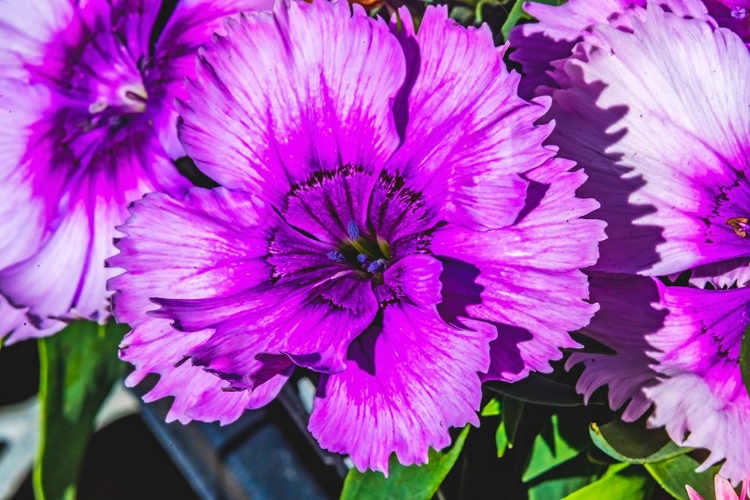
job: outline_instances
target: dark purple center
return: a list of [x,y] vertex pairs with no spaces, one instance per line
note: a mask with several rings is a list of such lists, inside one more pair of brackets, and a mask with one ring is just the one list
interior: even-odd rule
[[272,280],[318,283],[322,280],[346,277],[371,287],[381,304],[396,300],[401,296],[396,283],[387,279],[387,270],[405,256],[420,253],[428,253],[430,239],[436,220],[427,207],[422,194],[408,188],[403,177],[385,172],[368,172],[363,167],[346,165],[334,171],[316,171],[304,182],[294,184],[277,212],[284,221],[273,231],[266,260],[272,267]]

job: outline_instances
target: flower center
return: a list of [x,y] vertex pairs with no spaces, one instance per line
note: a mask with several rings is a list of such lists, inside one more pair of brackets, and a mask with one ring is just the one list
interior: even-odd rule
[[357,270],[370,275],[381,276],[391,258],[390,248],[387,242],[380,238],[370,238],[363,235],[355,221],[351,220],[347,225],[347,238],[342,241],[338,249],[328,252],[327,257],[331,260],[342,264],[347,263]]

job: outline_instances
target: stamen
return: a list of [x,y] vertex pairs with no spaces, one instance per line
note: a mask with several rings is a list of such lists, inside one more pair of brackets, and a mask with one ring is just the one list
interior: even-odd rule
[[361,263],[364,263],[367,259],[367,255],[361,253],[357,255],[357,261]]
[[90,114],[97,114],[105,110],[108,106],[108,104],[106,100],[99,100],[90,104],[88,110]]
[[746,8],[740,7],[739,6],[734,8],[731,12],[731,17],[735,19],[741,20],[745,18],[747,14]]
[[349,238],[356,241],[360,238],[360,234],[359,229],[355,221],[354,222],[353,220],[348,222],[347,227],[347,232],[349,236]]
[[385,260],[383,259],[379,259],[369,264],[367,270],[369,273],[373,273],[381,269],[385,264]]
[[134,101],[141,103],[147,103],[147,98],[137,93],[129,90],[125,92],[125,97],[133,101]]
[[750,224],[748,224],[748,218],[744,217],[737,217],[735,218],[730,218],[725,222],[732,227],[736,235],[744,238],[747,236],[747,232],[750,228]]
[[345,262],[346,258],[343,254],[337,251],[331,251],[327,253],[327,256],[330,260],[341,263]]

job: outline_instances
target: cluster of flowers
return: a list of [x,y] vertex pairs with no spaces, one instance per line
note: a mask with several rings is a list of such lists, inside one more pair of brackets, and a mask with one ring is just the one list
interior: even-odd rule
[[[572,0],[560,7],[529,3],[525,8],[539,21],[515,28],[507,45],[496,49],[489,28],[467,29],[450,20],[444,7],[428,7],[417,31],[406,8],[387,23],[342,0],[178,0],[175,5],[147,0],[4,0],[0,7],[0,334],[7,343],[53,334],[75,317],[105,321],[110,314],[133,328],[122,343],[120,357],[136,367],[127,380],[133,386],[151,372],[161,377],[146,399],[174,396],[169,419],[232,422],[245,410],[269,403],[298,366],[321,373],[309,427],[323,448],[349,454],[357,468],[387,471],[392,452],[403,464],[425,463],[428,449],[450,445],[449,428],[477,423],[483,381],[515,382],[533,371],[550,372],[564,350],[582,347],[568,333],[579,330],[617,354],[573,352],[567,366],[584,365],[577,389],[588,398],[598,387],[609,386],[609,405],[633,421],[653,407],[649,425],[664,426],[676,443],[711,450],[702,468],[724,460],[720,473],[738,483],[750,469],[750,401],[739,370],[739,352],[750,306],[750,185],[747,178],[750,153],[750,3],[745,0]],[[194,188],[173,161],[187,155],[219,188]],[[505,53],[522,67],[523,78],[505,68]]]

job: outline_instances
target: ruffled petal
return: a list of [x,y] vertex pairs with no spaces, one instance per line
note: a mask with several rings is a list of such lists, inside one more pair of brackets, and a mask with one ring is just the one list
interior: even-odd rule
[[582,329],[582,333],[612,350],[613,354],[578,352],[572,353],[566,363],[566,370],[582,363],[584,368],[576,384],[577,391],[583,395],[587,403],[595,391],[604,386],[608,386],[609,407],[616,410],[627,404],[621,416],[624,421],[635,421],[651,407],[652,401],[645,396],[644,389],[658,383],[656,372],[650,367],[656,362],[647,354],[654,349],[646,339],[647,335],[655,333],[663,327],[666,312],[660,305],[660,292],[658,283],[654,278],[635,276],[594,274],[590,280],[591,300],[600,306],[591,323]]
[[[576,44],[584,39],[589,40],[596,39],[596,33],[592,33],[591,28],[600,24],[631,32],[633,20],[645,18],[646,0],[600,0],[595,3],[584,0],[570,0],[557,7],[535,2],[526,2],[523,9],[540,22],[517,25],[510,33],[509,40],[514,49],[509,58],[520,63],[524,76],[519,87],[519,94],[527,99],[536,95],[549,94],[552,89],[564,87],[568,78],[558,69],[564,60],[571,57],[582,57],[581,51],[576,49]],[[702,0],[658,0],[651,3],[661,6],[664,10],[689,19],[701,19],[715,26],[715,22],[708,14]]]
[[199,48],[209,43],[214,32],[225,35],[224,24],[224,17],[242,12],[270,10],[274,0],[179,0],[157,40],[151,65],[145,75],[145,84],[150,98],[149,113],[153,120],[155,129],[165,150],[173,158],[186,155],[184,149],[177,136],[177,113],[174,107],[174,98],[187,99],[187,94],[183,85],[185,78],[195,78],[195,57]]
[[664,426],[672,439],[680,445],[708,449],[711,453],[698,470],[703,470],[725,458],[719,473],[736,483],[744,478],[750,468],[750,448],[746,447],[750,439],[750,401],[739,368],[739,357],[742,337],[750,316],[750,288],[716,291],[677,287],[667,287],[663,292],[662,302],[669,311],[662,330],[647,336],[647,340],[655,348],[651,354],[657,362],[655,368],[665,379],[657,385],[644,389],[645,395],[655,403],[655,410],[649,420],[651,426]]
[[633,20],[633,33],[601,26],[594,29],[598,46],[588,47],[588,62],[570,60],[565,67],[573,88],[554,93],[557,108],[551,114],[559,123],[550,141],[560,145],[562,155],[576,160],[591,178],[579,193],[584,196],[595,196],[603,207],[593,215],[608,222],[608,239],[601,246],[602,257],[595,268],[602,271],[665,275],[716,261],[748,256],[750,247],[730,220],[744,217],[750,202],[750,185],[746,180],[746,158],[750,150],[750,112],[744,98],[750,93],[750,54],[740,39],[728,30],[713,30],[705,21],[682,19],[650,4],[645,21]]
[[452,323],[466,317],[481,319],[497,327],[499,336],[492,344],[492,365],[484,380],[517,381],[532,371],[551,372],[550,361],[562,358],[560,348],[580,346],[567,334],[587,324],[598,307],[589,303],[587,277],[579,270],[594,263],[598,255],[597,244],[603,237],[603,222],[580,218],[596,207],[596,201],[574,198],[574,192],[586,177],[580,172],[565,172],[571,164],[562,160],[553,160],[529,173],[530,190],[521,220],[514,225],[497,231],[473,232],[450,226],[435,231],[431,246],[432,252],[443,260],[445,271],[442,277],[444,300],[440,306],[441,314]]
[[[0,270],[0,290],[14,306],[27,308],[30,320],[38,329],[47,330],[56,324],[59,330],[65,321],[82,318],[102,320],[109,315],[108,294],[104,283],[114,273],[104,268],[104,260],[113,254],[112,238],[118,235],[114,227],[124,221],[127,204],[154,189],[176,192],[187,183],[143,128],[122,129],[108,134],[92,132],[90,136],[80,136],[61,147],[62,137],[57,129],[59,114],[42,113],[26,130],[13,133],[24,140],[24,153],[7,167],[5,190],[14,198],[26,197],[25,204],[11,208],[11,216],[0,223],[0,246],[25,245],[9,254],[19,256]],[[33,229],[27,229],[20,220],[25,212],[37,219]],[[29,90],[39,90],[41,86],[32,86]]]
[[570,0],[559,6],[547,5],[535,2],[524,2],[524,10],[539,22],[518,25],[509,33],[509,42],[514,49],[510,55],[510,59],[520,63],[524,76],[520,83],[519,94],[525,98],[530,99],[539,93],[537,89],[545,87],[557,87],[557,83],[549,73],[553,70],[551,62],[572,56],[574,45],[580,41],[585,30],[597,24],[607,24],[610,16],[623,13],[634,3],[645,5],[645,1],[633,2],[626,0],[601,0],[594,3],[586,0]]
[[28,308],[16,308],[9,304],[4,297],[0,294],[0,331],[8,334],[5,338],[0,339],[1,345],[6,346],[14,344],[21,341],[33,338],[46,337],[55,333],[64,328],[65,323],[56,321],[51,323],[48,328],[41,330],[35,327],[31,320],[27,317]]
[[194,419],[227,423],[238,418],[244,409],[262,406],[272,399],[291,373],[291,369],[282,370],[253,391],[227,392],[225,381],[195,365],[186,358],[191,350],[211,337],[212,330],[181,332],[173,329],[169,320],[151,317],[145,313],[158,307],[148,299],[155,296],[195,297],[233,293],[259,282],[272,271],[260,259],[265,253],[267,244],[259,230],[241,233],[242,228],[259,224],[268,214],[268,207],[251,195],[220,188],[212,191],[196,189],[188,193],[182,201],[160,194],[152,194],[133,205],[132,214],[123,230],[129,236],[117,242],[120,253],[108,260],[109,266],[122,268],[128,271],[110,280],[109,289],[116,290],[113,300],[115,318],[133,327],[121,345],[120,357],[136,366],[127,380],[128,385],[135,386],[149,373],[160,374],[159,382],[146,397],[148,401],[169,396],[175,397],[168,419],[184,422]]
[[724,289],[736,286],[743,287],[750,284],[750,258],[739,258],[715,263],[703,265],[690,270],[689,282],[693,285],[699,288],[704,288],[709,285],[717,289]]
[[378,305],[369,283],[352,273],[333,277],[330,269],[315,275],[317,283],[297,282],[292,286],[284,285],[262,287],[235,296],[212,299],[181,300],[163,299],[157,301],[162,307],[158,312],[160,317],[173,318],[179,329],[190,330],[210,327],[216,329],[216,333],[189,353],[195,364],[202,366],[230,381],[233,387],[240,389],[252,388],[257,382],[257,375],[267,372],[267,356],[287,355],[295,364],[321,372],[339,372],[345,368],[346,353],[350,343],[372,323],[378,310]]
[[376,170],[397,147],[398,139],[389,106],[404,78],[404,55],[385,25],[367,17],[363,10],[355,6],[353,16],[347,2],[316,1],[311,3],[278,1],[272,13],[249,14],[227,23],[228,36],[216,38],[214,46],[199,57],[198,82],[188,84],[190,102],[181,106],[180,112],[184,120],[180,134],[186,149],[203,171],[223,185],[262,194],[270,201],[278,203],[294,184],[308,179],[315,171],[337,169],[348,164]]
[[495,48],[489,28],[466,29],[447,17],[447,7],[427,9],[416,34],[407,8],[400,9],[400,32],[394,20],[392,25],[406,56],[408,76],[394,104],[394,117],[404,142],[385,168],[405,176],[408,185],[424,194],[428,206],[437,208],[443,219],[475,229],[497,228],[512,224],[523,207],[528,182],[521,174],[541,164],[554,155],[554,151],[541,145],[550,132],[549,126],[534,127],[533,123],[546,112],[548,102],[529,103],[516,96],[519,74],[509,74],[502,59],[505,50]]
[[361,471],[368,468],[388,473],[388,460],[393,451],[403,465],[427,463],[429,447],[439,450],[450,444],[449,428],[478,423],[477,411],[481,400],[481,386],[478,372],[485,372],[489,366],[488,345],[496,333],[491,328],[451,327],[440,318],[433,303],[435,290],[440,290],[440,265],[434,258],[416,255],[408,265],[410,270],[395,271],[415,305],[404,303],[385,306],[382,326],[375,326],[363,334],[350,348],[346,369],[341,374],[323,375],[310,419],[309,429],[324,449],[349,454],[355,466]]

